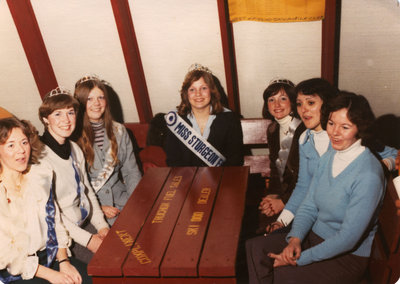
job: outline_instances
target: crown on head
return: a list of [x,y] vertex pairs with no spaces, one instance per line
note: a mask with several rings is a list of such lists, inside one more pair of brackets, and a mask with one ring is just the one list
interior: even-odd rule
[[72,96],[72,95],[71,91],[66,88],[62,87],[63,86],[59,86],[57,87],[46,94],[45,98],[47,98],[63,94],[66,95]]
[[189,72],[197,70],[195,71],[202,71],[212,74],[212,72],[209,68],[202,65],[198,63],[196,63],[192,64],[189,68]]
[[99,77],[95,74],[89,74],[91,75],[86,75],[80,79],[76,82],[75,87],[78,86],[78,85],[88,81],[94,80],[101,81]]
[[289,85],[291,87],[295,87],[295,86],[290,80],[281,78],[276,78],[274,79],[273,79],[269,82],[269,86],[270,85],[278,83]]
[[101,78],[97,75],[95,74],[88,74],[90,75],[86,75],[77,81],[75,85],[75,88],[79,85],[85,82],[95,80],[100,82],[106,85],[111,87],[111,84],[108,82],[104,80],[100,79]]

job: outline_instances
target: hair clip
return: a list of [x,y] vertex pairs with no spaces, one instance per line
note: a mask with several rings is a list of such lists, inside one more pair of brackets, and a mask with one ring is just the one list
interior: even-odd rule
[[209,68],[202,65],[198,63],[196,63],[192,64],[189,68],[189,72],[194,71],[202,71],[212,74],[212,72]]
[[61,86],[59,86],[57,87],[46,94],[45,99],[50,97],[60,95],[62,94],[72,96],[72,95],[71,91]]
[[274,78],[276,79],[272,79],[269,83],[269,85],[275,84],[279,83],[288,85],[292,87],[296,87],[295,86],[290,80],[279,78]]

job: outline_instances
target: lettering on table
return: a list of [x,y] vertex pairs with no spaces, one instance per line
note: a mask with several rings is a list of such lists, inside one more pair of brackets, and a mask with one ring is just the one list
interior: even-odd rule
[[163,222],[170,206],[170,202],[167,201],[172,201],[176,194],[176,190],[179,186],[182,180],[182,176],[174,176],[169,186],[170,190],[166,191],[162,199],[162,200],[167,202],[162,202],[157,210],[156,214],[152,220],[152,224],[159,224]]
[[136,245],[132,248],[131,252],[141,265],[142,264],[146,264],[151,263],[151,260],[146,254],[139,244],[134,244]]
[[117,229],[116,233],[124,245],[126,247],[131,248],[131,245],[132,247],[134,241],[132,236],[125,230],[118,231]]
[[[190,223],[187,229],[186,234],[186,235],[190,236],[194,236],[198,234],[200,226],[198,223],[202,222],[204,214],[204,211],[194,211],[192,215],[190,221]],[[200,205],[207,205],[209,198],[210,195],[212,191],[210,187],[205,187],[201,189],[200,194],[200,195],[197,200],[197,204]]]

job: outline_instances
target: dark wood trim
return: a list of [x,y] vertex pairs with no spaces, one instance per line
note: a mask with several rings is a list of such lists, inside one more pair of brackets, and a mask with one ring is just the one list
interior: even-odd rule
[[238,79],[236,61],[234,41],[232,24],[229,19],[229,12],[227,0],[217,0],[219,17],[221,36],[222,45],[224,61],[225,72],[227,87],[228,102],[230,109],[240,114],[240,103],[238,83]]
[[141,123],[149,122],[153,116],[146,82],[136,37],[133,23],[130,11],[128,0],[111,0],[111,3],[118,31],[124,55],[128,73],[139,117]]
[[8,5],[17,30],[23,47],[37,86],[41,97],[43,98],[47,93],[58,85],[42,36],[32,7],[30,0],[7,0]]
[[327,80],[336,86],[338,86],[339,60],[340,38],[341,5],[341,0],[326,0],[325,7],[325,17],[322,23],[322,47],[321,70],[321,77]]

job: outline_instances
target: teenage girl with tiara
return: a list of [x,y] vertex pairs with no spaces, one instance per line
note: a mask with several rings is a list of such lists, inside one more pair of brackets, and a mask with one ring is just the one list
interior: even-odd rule
[[88,263],[91,258],[92,254],[96,252],[109,230],[109,226],[105,219],[95,194],[88,180],[85,164],[85,158],[79,146],[74,142],[69,139],[74,130],[76,125],[76,118],[79,107],[79,102],[73,97],[69,91],[58,88],[48,93],[43,100],[43,102],[39,109],[39,117],[45,127],[45,131],[41,137],[41,141],[46,145],[43,159],[51,165],[55,174],[55,197],[61,211],[61,217],[69,234],[74,241],[73,252],[78,259]]
[[141,178],[141,174],[138,167],[133,149],[133,145],[125,127],[121,124],[113,120],[111,114],[109,106],[109,99],[106,87],[103,82],[96,76],[85,76],[76,82],[74,95],[81,105],[81,125],[82,130],[78,139],[78,143],[83,151],[86,159],[87,171],[89,175],[90,182],[100,202],[103,211],[109,224],[112,225],[126,203]]

